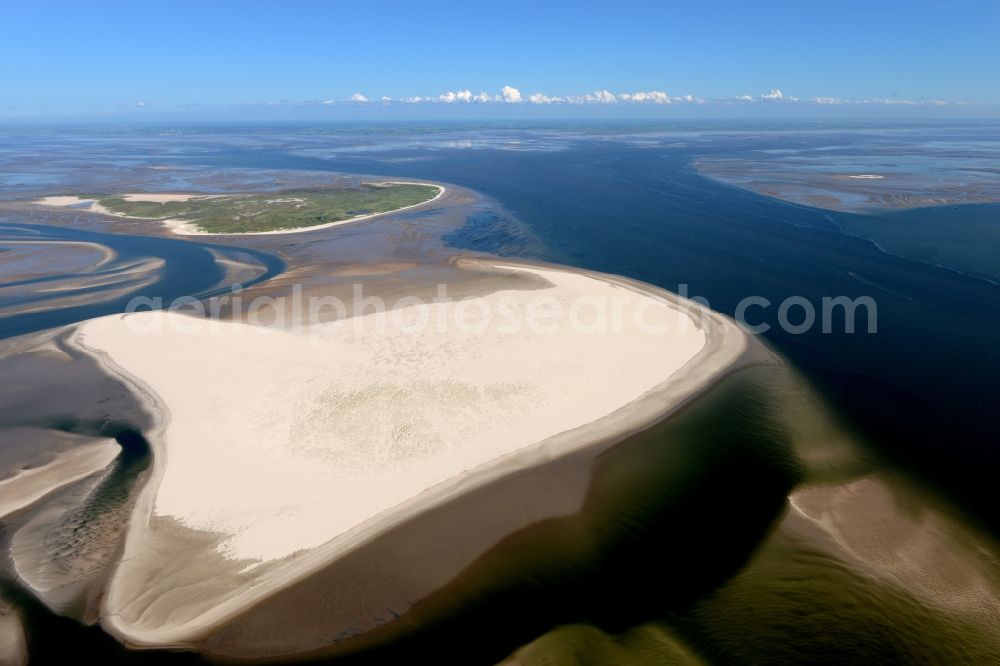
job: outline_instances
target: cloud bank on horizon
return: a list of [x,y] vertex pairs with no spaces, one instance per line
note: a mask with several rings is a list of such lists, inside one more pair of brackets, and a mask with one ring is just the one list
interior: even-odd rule
[[[326,106],[376,104],[503,104],[560,105],[590,105],[637,104],[641,105],[706,104],[801,104],[825,106],[846,105],[893,105],[926,106],[969,105],[969,102],[934,99],[913,100],[893,98],[851,99],[825,96],[802,98],[784,93],[781,89],[773,88],[756,95],[745,94],[728,97],[702,98],[690,94],[671,95],[661,90],[653,90],[617,93],[604,89],[582,94],[558,96],[540,92],[524,93],[516,87],[506,85],[496,95],[483,91],[475,93],[470,89],[448,91],[435,95],[394,98],[390,96],[370,97],[360,92],[355,92],[347,99],[326,99],[318,103]],[[307,101],[302,104],[317,103],[313,101]]]

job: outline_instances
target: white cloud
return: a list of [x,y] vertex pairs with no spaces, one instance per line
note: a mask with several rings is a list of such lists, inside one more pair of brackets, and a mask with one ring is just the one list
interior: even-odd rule
[[617,100],[616,96],[607,90],[601,90],[583,95],[576,95],[565,98],[569,103],[576,104],[614,104]]
[[[604,89],[581,95],[557,96],[539,92],[524,94],[514,86],[504,86],[498,94],[479,93],[475,94],[469,89],[450,91],[434,96],[415,96],[400,98],[384,96],[373,99],[384,104],[405,103],[410,104],[433,103],[483,104],[504,103],[512,104],[525,103],[537,105],[570,104],[574,105],[597,104],[650,104],[654,105],[691,104],[773,103],[823,105],[945,106],[961,104],[961,102],[927,99],[913,100],[890,98],[847,99],[829,96],[820,96],[803,99],[786,94],[780,89],[771,89],[755,97],[749,95],[704,99],[692,95],[670,96],[665,91],[651,90],[616,94]],[[370,102],[369,98],[360,93],[355,93],[347,100],[328,99],[320,101],[311,100],[300,104],[312,105],[319,104],[329,106],[348,103],[362,104]],[[131,104],[137,108],[149,107],[148,103],[141,101]],[[294,104],[285,99],[268,105]]]
[[522,101],[522,97],[520,91],[516,88],[509,86],[504,86],[502,89],[502,97],[504,102],[511,103],[518,103]]
[[448,103],[461,102],[461,103],[484,102],[492,101],[495,99],[484,92],[474,95],[469,89],[454,92],[450,91],[442,94],[437,97],[437,101]]
[[866,99],[845,101],[844,104],[871,105],[902,106],[937,106],[962,105],[966,104],[962,102],[950,102],[945,100],[935,99],[928,100],[924,99],[920,100],[913,100],[893,98],[877,99]]
[[801,101],[796,97],[787,95],[778,89],[771,89],[771,90],[760,95],[760,101],[767,102],[796,102]]
[[565,102],[565,99],[557,96],[549,96],[542,93],[533,93],[528,97],[528,101],[533,104],[552,104]]
[[618,95],[618,99],[625,102],[664,104],[669,104],[671,101],[670,97],[664,92],[660,91],[649,91],[647,92],[625,93]]
[[606,103],[604,104],[614,103],[616,100],[615,96],[607,90],[601,90],[585,96],[587,102],[596,103]]

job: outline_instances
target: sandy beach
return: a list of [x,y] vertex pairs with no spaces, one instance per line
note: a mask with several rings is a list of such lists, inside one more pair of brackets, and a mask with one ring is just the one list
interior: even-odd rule
[[50,196],[44,197],[33,202],[39,205],[57,207],[65,207],[83,204],[95,200],[91,198],[85,198],[73,195],[60,195],[56,196]]
[[[726,371],[746,349],[746,337],[726,320],[666,292],[628,280],[568,269],[476,260],[465,262],[466,271],[502,275],[507,286],[463,301],[407,307],[347,319],[343,328],[326,324],[298,330],[266,329],[236,322],[206,322],[175,313],[152,312],[102,318],[81,324],[74,342],[143,394],[160,417],[151,439],[155,449],[153,475],[138,502],[122,559],[110,582],[104,613],[107,628],[131,645],[183,645],[267,595],[337,560],[389,529],[488,482],[630,432],[662,416]],[[435,323],[484,311],[521,315],[545,302],[572,314],[575,303],[587,303],[577,316],[548,317],[545,329],[520,326],[428,326],[413,334],[424,315]],[[579,314],[600,301],[619,303],[622,325],[601,330],[599,316]],[[181,547],[187,552],[165,571],[160,554]],[[153,335],[160,353],[148,354]],[[552,510],[542,506],[530,522]],[[563,502],[559,512],[575,509]]]
[[85,207],[84,210],[90,212],[118,217],[125,217],[115,213],[100,205],[96,199],[70,195],[63,196],[50,196],[35,200],[31,203],[49,207]]

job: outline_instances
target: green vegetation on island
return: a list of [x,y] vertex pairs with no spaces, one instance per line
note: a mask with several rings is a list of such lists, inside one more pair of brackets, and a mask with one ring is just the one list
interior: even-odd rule
[[419,184],[388,183],[384,184],[367,184],[359,187],[319,190],[298,190],[260,194],[210,195],[194,197],[185,201],[169,201],[165,202],[129,200],[119,197],[99,198],[98,203],[112,213],[139,218],[184,220],[206,233],[248,233],[312,227],[347,220],[358,217],[388,212],[430,201],[440,192],[439,186]]

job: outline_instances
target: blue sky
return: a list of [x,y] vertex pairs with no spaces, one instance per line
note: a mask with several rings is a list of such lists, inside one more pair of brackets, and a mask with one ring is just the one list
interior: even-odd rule
[[[790,113],[849,105],[856,114],[881,105],[900,110],[966,102],[983,109],[1000,105],[1000,3],[993,0],[883,0],[823,2],[807,0],[652,2],[434,2],[214,2],[158,1],[72,3],[37,0],[5,4],[0,21],[0,117],[23,117],[256,113],[299,114],[391,115],[418,104],[428,114],[443,113],[444,107],[487,108],[493,117],[531,107],[601,109],[601,113],[627,115],[657,107],[657,112],[698,114],[726,108],[731,113]],[[369,101],[349,102],[355,94]]]

